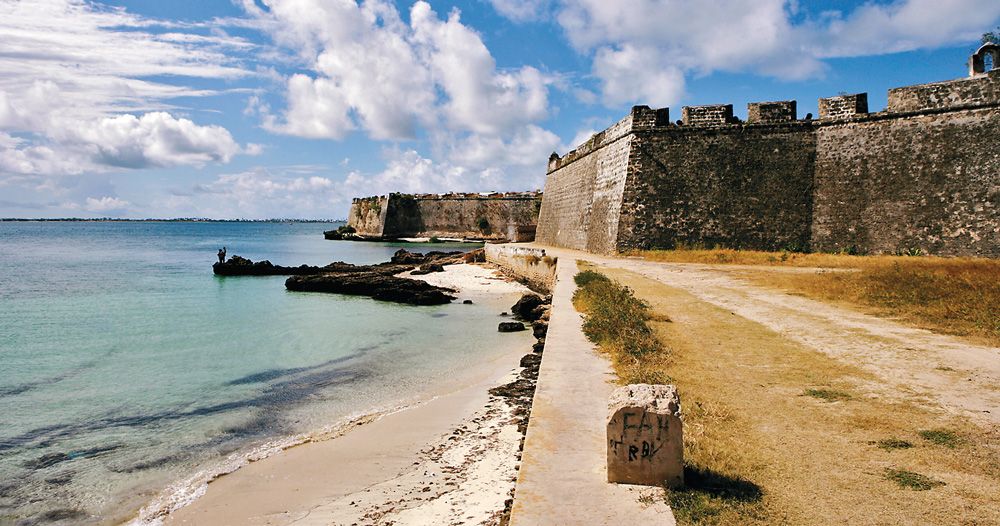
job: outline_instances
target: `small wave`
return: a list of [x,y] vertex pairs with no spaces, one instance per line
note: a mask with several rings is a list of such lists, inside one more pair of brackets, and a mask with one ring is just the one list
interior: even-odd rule
[[232,454],[224,460],[208,468],[203,469],[183,480],[169,486],[155,499],[141,509],[135,518],[128,522],[126,526],[161,526],[170,514],[192,503],[205,494],[211,482],[223,476],[230,474],[251,463],[262,460],[290,448],[310,442],[333,439],[342,436],[355,427],[373,422],[389,415],[425,404],[437,397],[426,400],[400,405],[388,409],[349,417],[333,425],[312,432],[299,434],[270,441],[250,449]]

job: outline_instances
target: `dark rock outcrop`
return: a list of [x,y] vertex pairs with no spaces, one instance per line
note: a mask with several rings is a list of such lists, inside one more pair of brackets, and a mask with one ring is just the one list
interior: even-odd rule
[[426,269],[424,273],[444,271],[443,266],[462,262],[463,253],[433,251],[426,254],[412,253],[400,248],[389,262],[373,265],[357,265],[341,262],[336,262],[322,267],[302,265],[298,267],[287,267],[273,264],[269,261],[254,262],[239,256],[233,256],[226,262],[213,265],[214,274],[226,276],[265,276],[284,275],[291,276],[285,283],[287,289],[296,291],[336,293],[368,296],[378,300],[417,305],[436,305],[448,303],[455,299],[454,290],[431,285],[423,281],[397,277],[397,275],[415,269],[418,265]]
[[527,330],[524,324],[520,322],[501,322],[498,326],[498,331],[503,333],[510,332],[517,332]]
[[434,262],[442,265],[462,263],[463,262],[464,253],[460,251],[445,252],[439,251],[430,251],[423,254],[410,252],[400,248],[390,259],[390,263],[416,266]]
[[532,324],[533,336],[538,339],[545,338],[548,328],[548,323],[541,321],[537,321]]
[[356,239],[357,237],[355,228],[349,225],[344,225],[335,230],[324,231],[324,237],[328,240],[333,240]]
[[534,321],[538,319],[535,314],[535,309],[539,307],[543,304],[543,298],[536,294],[525,294],[510,308],[513,314],[520,319],[527,321]]
[[302,265],[298,267],[287,267],[273,264],[267,260],[255,262],[239,256],[233,256],[224,263],[213,263],[213,271],[216,275],[231,276],[264,276],[287,275],[304,275],[317,274],[324,271],[322,267]]
[[443,265],[436,263],[429,263],[421,265],[418,269],[411,272],[411,275],[424,275],[436,272],[443,272],[444,270]]
[[312,276],[291,276],[285,283],[286,288],[293,291],[334,293],[369,296],[376,300],[419,305],[437,305],[449,303],[455,299],[454,290],[446,288],[434,286],[422,281],[369,272],[359,272],[357,273],[331,273]]
[[521,359],[519,363],[520,367],[536,367],[540,365],[542,359],[541,355],[537,354],[525,354]]

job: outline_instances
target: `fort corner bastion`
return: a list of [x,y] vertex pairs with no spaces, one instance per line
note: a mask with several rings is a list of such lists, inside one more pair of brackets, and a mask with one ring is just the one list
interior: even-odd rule
[[507,193],[393,194],[353,199],[348,218],[348,225],[354,228],[358,236],[374,239],[387,239],[432,237],[502,241],[530,241],[534,239],[536,227],[542,196],[540,192],[511,192]]
[[795,101],[750,103],[745,123],[734,117],[731,105],[683,107],[681,121],[671,123],[669,110],[636,105],[628,116],[563,156],[551,155],[536,236],[541,243],[601,253],[699,244],[766,250],[846,251],[856,253],[890,253],[914,249],[940,255],[1000,258],[1000,69],[983,72],[983,55],[1000,56],[1000,46],[987,44],[972,57],[969,78],[891,89],[885,111],[870,113],[865,93],[819,99],[819,119],[799,119]]

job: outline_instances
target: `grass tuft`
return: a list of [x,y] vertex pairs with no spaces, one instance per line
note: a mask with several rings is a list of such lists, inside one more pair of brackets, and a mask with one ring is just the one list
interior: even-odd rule
[[585,270],[580,272],[574,277],[574,281],[578,287],[584,287],[593,282],[601,281],[605,282],[610,281],[608,277],[598,272],[590,270]]
[[933,430],[922,430],[917,433],[924,439],[935,444],[951,448],[955,448],[961,441],[960,437],[953,432],[941,429],[937,429]]
[[659,350],[661,346],[647,323],[650,319],[649,305],[637,298],[630,289],[608,279],[601,274],[602,279],[592,276],[581,277],[581,273],[576,276],[586,283],[575,292],[573,298],[574,305],[586,315],[583,325],[584,334],[615,359],[634,362],[637,357]]
[[896,483],[903,488],[919,491],[925,491],[936,487],[945,485],[945,483],[915,472],[900,469],[886,468],[884,475],[885,478]]
[[908,449],[914,447],[912,443],[908,441],[894,438],[885,439],[871,442],[869,443],[887,451],[901,449]]
[[585,270],[575,275],[574,280],[579,286],[573,297],[574,307],[585,315],[583,325],[583,333],[604,352],[608,354],[617,369],[620,382],[624,384],[642,383],[665,384],[671,380],[663,371],[662,364],[670,354],[658,339],[649,323],[653,321],[649,305],[636,297],[631,289],[613,281],[603,274],[590,270]]
[[809,388],[804,391],[804,395],[809,396],[823,400],[827,402],[845,401],[852,399],[851,395],[845,392],[829,389],[815,389]]

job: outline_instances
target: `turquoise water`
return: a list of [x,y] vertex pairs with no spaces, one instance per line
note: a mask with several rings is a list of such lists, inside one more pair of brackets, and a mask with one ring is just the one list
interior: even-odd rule
[[122,519],[166,487],[200,468],[265,441],[328,426],[344,418],[410,400],[426,391],[430,384],[462,373],[469,361],[490,359],[497,350],[486,344],[497,338],[495,306],[454,304],[436,307],[411,307],[336,295],[287,292],[283,277],[220,278],[210,272],[218,247],[225,245],[234,254],[281,264],[372,263],[385,260],[403,244],[334,242],[321,237],[327,224],[219,223],[0,223],[0,524],[110,522]]

